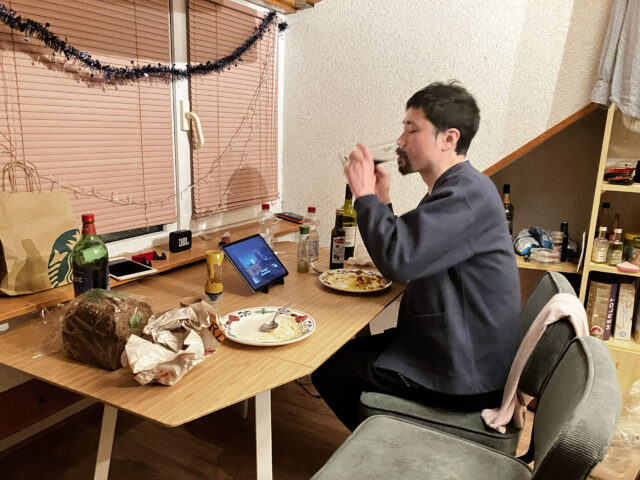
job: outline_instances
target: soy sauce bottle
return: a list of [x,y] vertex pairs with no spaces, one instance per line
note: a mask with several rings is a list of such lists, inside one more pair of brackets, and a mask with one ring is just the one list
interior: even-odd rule
[[336,210],[336,216],[335,225],[331,232],[330,255],[330,269],[344,268],[345,254],[345,247],[346,237],[343,225],[343,210],[340,208]]

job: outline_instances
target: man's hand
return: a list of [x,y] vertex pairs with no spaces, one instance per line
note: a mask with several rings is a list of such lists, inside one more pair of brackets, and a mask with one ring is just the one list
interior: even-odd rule
[[390,191],[390,177],[388,173],[384,170],[380,164],[375,166],[375,170],[374,170],[376,181],[375,188],[375,192],[378,198],[382,203],[387,204],[391,203],[389,191]]
[[354,199],[370,194],[376,194],[376,188],[377,178],[374,172],[374,166],[373,159],[368,148],[364,145],[359,143],[356,150],[352,151],[349,155],[349,163],[345,167],[344,171],[347,177]]

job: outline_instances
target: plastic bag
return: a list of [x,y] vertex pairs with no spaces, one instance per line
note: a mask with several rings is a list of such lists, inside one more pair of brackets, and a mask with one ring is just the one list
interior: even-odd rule
[[530,254],[531,248],[537,248],[541,246],[539,242],[535,239],[528,229],[522,229],[516,236],[513,243],[515,252],[523,256]]
[[127,340],[131,334],[141,333],[152,313],[152,309],[149,304],[125,292],[93,289],[71,301],[66,307],[62,325],[62,344],[67,355],[71,358],[109,370],[115,370],[121,367],[121,356]]
[[590,478],[601,480],[635,479],[640,469],[640,379],[632,385],[628,400],[625,402],[617,429],[613,437],[608,451],[603,461],[592,471]]
[[[535,226],[519,231],[513,242],[515,252],[522,256],[530,255],[532,248],[539,248],[552,249],[552,237],[551,233],[539,227]],[[578,258],[579,254],[577,243],[569,238],[567,245],[567,258]]]
[[143,385],[152,382],[168,385],[174,385],[191,369],[216,350],[225,337],[217,322],[220,318],[216,309],[205,300],[185,307],[173,309],[163,313],[153,315],[146,326],[142,337],[134,334],[129,337],[122,358],[122,365],[128,365],[137,381]]

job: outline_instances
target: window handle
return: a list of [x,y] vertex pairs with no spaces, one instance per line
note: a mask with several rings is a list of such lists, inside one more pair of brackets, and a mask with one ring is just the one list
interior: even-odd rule
[[182,116],[181,121],[181,127],[183,131],[191,130],[192,123],[195,126],[196,140],[194,147],[194,149],[200,149],[204,144],[204,137],[202,129],[200,120],[197,114],[193,112],[189,111],[189,102],[184,100],[180,102]]
[[185,117],[195,126],[195,130],[197,139],[193,149],[200,149],[204,144],[204,138],[200,120],[197,114],[192,112],[185,112]]

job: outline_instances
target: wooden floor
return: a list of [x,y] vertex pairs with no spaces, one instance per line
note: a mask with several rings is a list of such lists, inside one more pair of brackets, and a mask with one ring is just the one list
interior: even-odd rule
[[[241,418],[239,406],[233,406],[178,428],[169,429],[126,413],[119,413],[110,469],[110,479],[185,479],[255,479],[255,441],[253,407],[250,402],[248,418]],[[350,433],[333,415],[323,401],[307,394],[300,385],[292,382],[272,391],[272,414],[274,478],[278,480],[307,479],[318,470]],[[97,448],[102,409],[95,405],[60,426],[54,427],[39,438],[20,448],[0,455],[0,480],[62,479],[76,480],[92,478]],[[531,426],[530,413],[518,453],[526,452]]]

